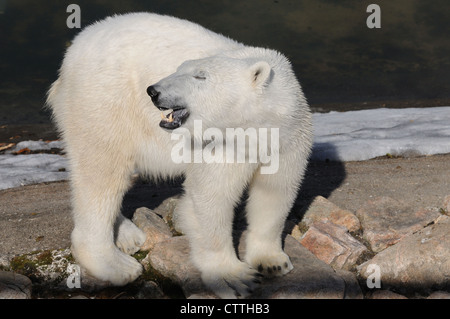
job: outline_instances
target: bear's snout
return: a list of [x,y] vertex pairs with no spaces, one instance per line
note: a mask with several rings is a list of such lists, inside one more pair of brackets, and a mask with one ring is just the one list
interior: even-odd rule
[[147,89],[147,93],[151,98],[152,102],[155,103],[158,101],[158,98],[160,94],[160,92],[156,90],[154,86],[149,86]]

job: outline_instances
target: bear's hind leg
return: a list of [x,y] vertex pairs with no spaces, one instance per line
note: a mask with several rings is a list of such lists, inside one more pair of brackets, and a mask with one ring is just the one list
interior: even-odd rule
[[145,233],[140,229],[129,219],[125,217],[121,214],[118,215],[115,226],[115,242],[119,249],[125,253],[131,255],[137,252],[144,243],[146,239]]

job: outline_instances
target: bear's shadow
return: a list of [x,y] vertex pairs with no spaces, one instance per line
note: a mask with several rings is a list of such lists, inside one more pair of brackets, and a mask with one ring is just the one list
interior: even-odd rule
[[122,204],[122,214],[126,217],[131,219],[136,209],[142,207],[146,207],[150,209],[154,209],[160,205],[164,200],[170,197],[182,194],[183,190],[182,185],[184,178],[182,177],[170,180],[162,180],[157,182],[144,178],[140,178],[136,179],[131,189],[125,194]]

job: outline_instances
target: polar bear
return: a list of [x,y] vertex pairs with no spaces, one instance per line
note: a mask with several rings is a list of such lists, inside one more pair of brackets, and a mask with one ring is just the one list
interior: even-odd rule
[[[120,213],[122,198],[131,185],[131,175],[136,172],[157,178],[184,175],[184,192],[176,210],[182,229],[190,240],[192,262],[200,271],[204,283],[220,297],[246,296],[258,285],[258,275],[282,275],[294,268],[282,248],[282,233],[285,220],[293,204],[307,164],[312,142],[312,127],[309,107],[287,58],[273,50],[247,46],[185,20],[149,13],[133,13],[110,17],[87,27],[76,36],[66,53],[58,77],[49,90],[47,101],[65,144],[70,167],[74,228],[71,236],[72,252],[78,263],[94,276],[117,285],[124,285],[136,279],[142,272],[142,265],[129,255],[136,252],[146,239],[144,233]],[[191,162],[175,163],[171,155],[176,141],[171,133],[182,128],[190,132],[193,140],[200,138],[194,127],[200,120],[204,130],[211,128],[224,131],[229,128],[276,128],[278,133],[277,150],[279,162],[276,174],[261,174],[262,162]],[[232,240],[233,210],[246,189],[249,193],[246,208],[248,231],[246,238],[246,252],[241,261],[236,254]]]

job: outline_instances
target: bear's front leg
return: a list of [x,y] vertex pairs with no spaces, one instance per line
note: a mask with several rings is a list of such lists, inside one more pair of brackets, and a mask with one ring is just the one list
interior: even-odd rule
[[285,274],[292,270],[293,266],[288,256],[282,249],[282,234],[286,219],[291,209],[296,197],[299,186],[303,177],[307,162],[306,155],[300,154],[280,155],[280,165],[278,171],[273,174],[261,174],[258,170],[249,186],[249,196],[246,209],[248,224],[248,232],[246,238],[246,250],[245,261],[250,265],[266,276],[280,276]]
[[[115,157],[111,154],[105,155],[99,167],[95,166],[96,160],[85,160],[91,165],[79,165],[74,159],[71,172],[72,176],[73,210],[74,227],[71,238],[72,242],[71,248],[72,254],[78,263],[91,275],[101,280],[108,281],[115,285],[122,286],[136,279],[142,272],[142,265],[132,257],[127,254],[137,251],[139,246],[145,241],[145,235],[134,225],[120,214],[120,208],[123,197],[129,185],[130,170],[124,165],[120,165],[120,160],[112,161]],[[115,224],[118,232],[114,237],[114,228]],[[85,152],[87,156],[97,152]],[[121,251],[119,247],[125,251]]]
[[177,207],[177,213],[182,231],[189,237],[191,249],[191,258],[196,267],[200,270],[202,279],[206,286],[221,298],[232,298],[248,296],[259,284],[259,273],[247,264],[239,260],[234,249],[232,237],[232,228],[234,213],[234,206],[240,198],[245,186],[254,171],[252,166],[228,164],[223,165],[209,164],[194,166],[194,167],[187,172],[185,183],[185,193]]

